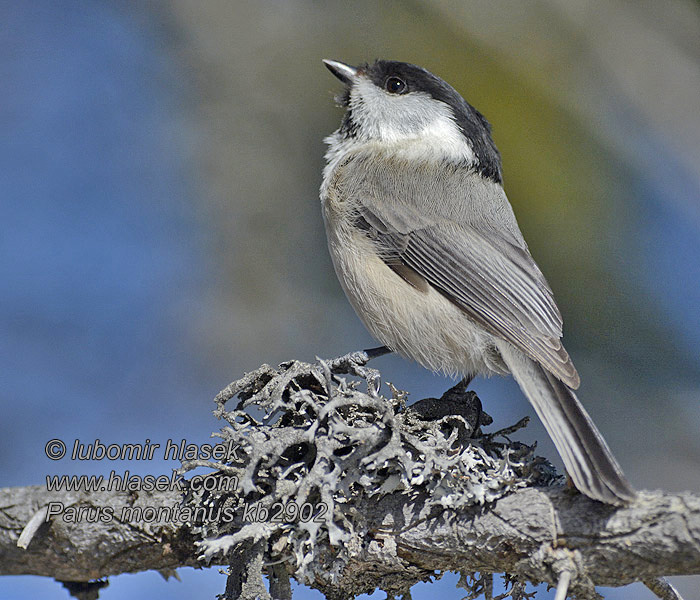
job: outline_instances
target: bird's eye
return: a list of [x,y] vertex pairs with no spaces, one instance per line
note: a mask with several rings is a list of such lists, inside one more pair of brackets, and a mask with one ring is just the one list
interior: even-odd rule
[[401,79],[397,77],[389,77],[386,81],[385,86],[386,90],[390,93],[395,94],[401,94],[407,91],[407,84]]

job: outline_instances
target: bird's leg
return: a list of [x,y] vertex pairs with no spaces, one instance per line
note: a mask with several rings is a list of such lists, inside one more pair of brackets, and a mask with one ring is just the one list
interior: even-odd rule
[[328,366],[333,374],[356,374],[355,372],[358,368],[363,367],[371,360],[392,352],[393,351],[384,345],[379,347],[358,351],[354,351],[333,359],[327,361]]
[[469,374],[463,378],[455,387],[456,388],[463,392],[466,392],[468,387],[474,378],[475,377],[473,374]]
[[386,346],[382,346],[374,348],[364,350],[364,353],[368,356],[369,360],[394,352]]
[[[462,393],[466,395],[467,389],[474,378],[474,374],[469,373],[452,389],[458,390]],[[483,412],[481,402],[475,402],[477,412],[475,420],[475,425],[472,432],[472,437],[474,437],[479,429],[481,422]]]

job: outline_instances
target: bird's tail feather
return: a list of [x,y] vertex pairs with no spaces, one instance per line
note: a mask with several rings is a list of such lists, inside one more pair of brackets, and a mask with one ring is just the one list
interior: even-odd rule
[[609,504],[619,505],[631,502],[637,495],[625,477],[603,438],[572,390],[558,379],[535,362],[511,346],[504,343],[499,349],[506,364],[521,388],[530,401],[553,441],[576,488],[589,497]]

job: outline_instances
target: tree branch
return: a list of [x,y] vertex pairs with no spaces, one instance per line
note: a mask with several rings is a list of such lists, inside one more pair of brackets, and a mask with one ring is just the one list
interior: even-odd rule
[[[228,423],[218,435],[241,446],[240,457],[225,464],[194,461],[183,464],[183,472],[204,465],[218,468],[218,477],[236,477],[237,490],[218,493],[190,489],[184,500],[180,491],[123,493],[49,492],[41,486],[0,490],[0,574],[29,574],[53,577],[65,581],[87,581],[120,573],[156,569],[167,575],[179,566],[231,565],[227,597],[267,597],[259,579],[264,570],[271,578],[275,598],[289,598],[288,575],[321,591],[330,599],[348,598],[380,587],[390,595],[405,594],[413,584],[449,570],[463,573],[462,584],[473,593],[487,585],[473,574],[506,573],[514,597],[522,596],[524,581],[557,585],[568,578],[569,597],[594,598],[596,585],[617,586],[641,580],[661,594],[673,589],[657,579],[665,575],[700,574],[700,497],[644,491],[632,506],[617,508],[597,503],[563,486],[550,465],[523,445],[480,432],[487,419],[475,395],[456,386],[440,399],[427,399],[406,408],[404,394],[394,389],[392,399],[380,398],[375,392],[378,374],[364,366],[361,354],[352,357],[315,365],[293,362],[276,369],[264,366],[231,385],[217,397],[217,415]],[[66,522],[61,514],[40,525],[36,513],[56,502],[75,509],[75,522]],[[164,508],[159,518],[124,518],[124,509]],[[358,372],[370,383],[367,394],[337,375]],[[239,401],[232,411],[225,406],[235,397]],[[202,510],[197,517],[183,510]]]

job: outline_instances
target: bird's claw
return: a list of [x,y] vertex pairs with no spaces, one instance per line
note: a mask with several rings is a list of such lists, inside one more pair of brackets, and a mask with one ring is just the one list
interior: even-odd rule
[[342,356],[326,361],[331,373],[335,375],[350,374],[361,376],[356,370],[361,369],[369,362],[370,358],[365,351],[354,351]]
[[336,375],[348,374],[363,378],[367,381],[368,393],[372,398],[377,398],[381,387],[381,376],[378,370],[365,366],[373,357],[366,351],[354,351],[344,355],[324,362],[327,366],[331,374]]

